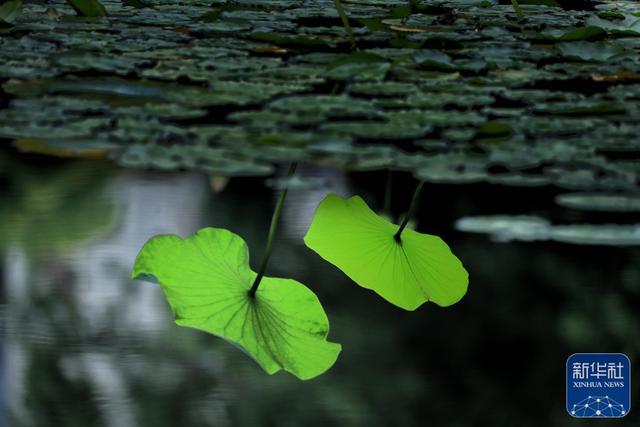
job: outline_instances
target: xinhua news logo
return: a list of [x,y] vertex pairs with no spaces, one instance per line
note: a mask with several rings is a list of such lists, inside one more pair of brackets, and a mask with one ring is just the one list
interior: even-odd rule
[[626,416],[630,410],[631,391],[630,376],[630,360],[626,355],[617,353],[577,353],[568,358],[566,368],[566,407],[569,414],[577,418],[620,418]]

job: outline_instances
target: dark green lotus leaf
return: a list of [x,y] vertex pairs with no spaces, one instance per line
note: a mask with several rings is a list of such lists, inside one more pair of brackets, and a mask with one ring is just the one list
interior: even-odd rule
[[148,63],[150,61],[123,56],[107,56],[85,51],[69,51],[56,55],[52,58],[55,64],[66,69],[74,71],[85,71],[92,70],[100,72],[112,72],[118,75],[127,75]]
[[309,144],[314,137],[311,133],[298,131],[282,131],[278,132],[274,132],[262,133],[258,139],[258,143],[267,145],[290,146],[303,146]]
[[196,140],[209,145],[236,147],[247,144],[249,137],[249,133],[245,129],[236,126],[222,125],[202,125],[200,126],[188,128],[188,134],[193,136]]
[[408,106],[427,109],[436,109],[454,105],[464,107],[480,106],[493,104],[495,101],[494,97],[488,95],[478,94],[451,93],[447,92],[440,92],[432,93],[422,92],[413,94],[407,101]]
[[439,51],[429,50],[421,50],[414,55],[414,61],[423,68],[432,70],[443,71],[450,71],[455,69],[456,67],[451,57],[445,53]]
[[304,35],[299,35],[285,36],[274,33],[260,32],[254,32],[250,34],[250,38],[257,41],[266,42],[284,47],[301,48],[316,48],[320,47],[325,48],[330,48],[335,46],[335,42],[329,42],[317,37],[311,37]]
[[460,231],[472,233],[481,233],[490,234],[492,238],[498,241],[509,241],[516,240],[525,241],[548,240],[551,226],[549,222],[542,218],[534,216],[520,216],[494,215],[492,216],[478,216],[461,218],[455,222],[455,228]]
[[571,224],[573,225],[557,226],[552,227],[550,235],[551,240],[567,243],[583,245],[625,246],[640,246],[640,224],[629,225],[607,224]]
[[402,152],[394,147],[381,144],[375,144],[373,145],[359,146],[354,159],[347,164],[351,169],[361,171],[373,171],[387,168],[390,169],[399,165],[403,156]]
[[533,109],[537,114],[545,114],[557,116],[592,116],[619,115],[627,113],[624,105],[607,101],[593,100],[591,101],[567,102],[560,102],[549,104],[540,104]]
[[226,33],[231,34],[237,32],[248,33],[255,27],[248,21],[243,22],[239,21],[228,21],[226,22],[221,22],[203,23],[193,27],[194,30],[199,32],[208,37],[215,37]]
[[10,0],[0,4],[0,28],[4,28],[13,26],[15,21],[22,12],[22,0]]
[[392,97],[401,97],[416,93],[418,90],[416,86],[410,83],[392,82],[372,82],[370,83],[357,83],[349,85],[348,88],[349,93],[367,96]]
[[494,139],[498,138],[509,137],[513,133],[513,129],[509,124],[496,121],[488,121],[481,126],[476,130],[475,139]]
[[503,174],[490,175],[487,180],[489,183],[509,186],[522,187],[537,187],[549,185],[552,183],[552,179],[548,176],[544,176],[516,173],[501,173]]
[[410,166],[415,170],[414,175],[419,179],[434,183],[465,184],[485,181],[488,176],[486,170],[488,166],[486,159],[476,157],[472,157],[459,153],[451,153],[447,154],[440,154],[432,156],[426,156]]
[[90,137],[101,128],[107,128],[110,124],[109,118],[91,117],[89,118],[79,118],[67,121],[65,127],[60,127],[57,122],[21,122],[9,124],[3,124],[0,120],[0,137],[11,138],[62,139],[85,138]]
[[324,139],[312,142],[308,147],[313,155],[322,156],[328,156],[332,158],[342,160],[347,159],[351,159],[358,153],[358,148],[354,145],[350,139],[344,138],[340,138],[335,136],[331,136]]
[[449,128],[442,131],[442,138],[448,141],[459,142],[466,141],[470,141],[474,136],[477,132],[472,128]]
[[[308,148],[313,142],[312,142],[305,146],[291,146],[269,145],[258,145],[254,144],[245,146],[239,153],[249,159],[255,159],[252,161],[260,161],[263,166],[267,162],[267,166],[271,168],[271,164],[289,163],[298,162],[309,161],[311,157]],[[256,175],[263,175],[261,174],[253,174]]]
[[374,80],[383,80],[392,65],[383,57],[379,55],[371,53],[356,52],[351,54],[340,57],[328,64],[326,74],[329,78],[337,80],[361,80],[365,81]]
[[591,117],[584,118],[580,117],[573,118],[548,116],[531,116],[526,118],[520,117],[509,122],[514,130],[523,132],[528,135],[537,135],[541,137],[575,135],[590,131],[600,126],[604,125],[604,121],[599,118]]
[[302,95],[278,99],[269,104],[270,108],[279,111],[288,112],[303,115],[321,115],[326,118],[334,117],[365,116],[373,116],[378,112],[372,102],[342,95],[343,96],[311,95]]
[[539,217],[527,216],[506,216],[497,215],[493,216],[482,216],[462,218],[456,221],[456,229],[466,232],[489,234],[495,241],[525,241],[548,240],[581,245],[633,246],[640,245],[640,225],[588,224],[554,225]]
[[632,194],[600,193],[566,193],[556,196],[555,202],[564,207],[581,210],[592,211],[627,212],[636,212],[640,211],[640,196]]
[[570,30],[561,29],[543,32],[536,37],[536,40],[564,42],[581,41],[589,41],[600,40],[606,36],[606,31],[600,27],[596,26],[588,26],[588,27],[569,29]]
[[175,103],[148,103],[140,106],[129,106],[114,108],[113,110],[116,115],[123,116],[133,116],[166,119],[195,119],[206,115],[207,111],[204,109],[196,107],[187,106]]
[[554,184],[562,188],[573,190],[604,190],[611,191],[616,189],[627,190],[634,188],[635,174],[613,169],[605,172],[598,171],[594,168],[588,168],[584,167],[580,168],[570,168],[556,167],[556,168],[546,168],[544,173],[554,178]]
[[179,86],[152,82],[130,81],[115,78],[109,79],[100,79],[86,78],[88,79],[66,80],[59,79],[36,81],[9,81],[3,85],[4,90],[15,95],[28,97],[56,94],[70,95],[89,94],[112,103],[121,104],[130,104],[158,101],[165,102],[197,95],[197,90],[189,88],[187,91]]
[[98,0],[66,0],[73,8],[79,16],[94,17],[103,17],[107,15],[106,9],[104,7]]
[[339,135],[350,135],[357,138],[370,139],[387,139],[391,140],[398,139],[412,139],[419,138],[430,132],[431,127],[427,125],[422,125],[418,123],[411,123],[397,120],[395,121],[378,122],[368,121],[338,122],[325,124],[319,129],[325,132],[332,133]]
[[224,148],[215,148],[197,145],[191,146],[173,146],[165,147],[147,144],[145,145],[137,145],[129,147],[121,157],[117,159],[119,163],[126,165],[135,165],[139,167],[145,167],[166,170],[189,169],[203,171],[213,175],[228,176],[262,176],[271,174],[273,170],[272,165],[254,162],[250,157],[238,155],[238,153]]
[[569,59],[590,62],[604,62],[627,54],[627,50],[622,45],[599,42],[564,42],[556,45],[557,48],[561,55]]
[[640,23],[637,18],[633,13],[623,13],[624,20],[611,20],[603,19],[597,16],[591,16],[586,21],[588,25],[596,26],[604,29],[614,35],[623,37],[636,36],[640,36]]
[[[502,166],[513,171],[533,169],[538,167],[554,155],[553,150],[546,151],[541,147],[531,147],[523,146],[519,137],[499,140],[490,138],[481,140],[475,140],[474,144],[488,151],[489,153],[486,159],[487,163],[493,166],[498,165]],[[559,156],[563,155],[560,152]]]
[[483,116],[475,112],[458,111],[454,110],[447,111],[414,109],[415,110],[402,110],[385,112],[381,117],[391,122],[404,124],[414,126],[429,126],[440,127],[480,125],[484,121]]
[[327,118],[323,115],[308,113],[297,114],[291,113],[286,113],[274,111],[253,110],[249,111],[240,111],[232,113],[227,116],[229,120],[243,124],[249,127],[264,130],[278,129],[284,126],[305,126],[316,125],[322,122]]

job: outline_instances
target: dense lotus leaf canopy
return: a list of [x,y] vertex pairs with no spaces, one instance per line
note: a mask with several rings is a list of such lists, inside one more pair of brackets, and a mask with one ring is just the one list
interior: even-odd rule
[[[130,169],[193,170],[224,176],[262,176],[271,172],[275,163],[302,161],[360,171],[391,169],[411,172],[416,178],[437,183],[489,183],[514,186],[546,185],[603,193],[638,193],[638,177],[640,69],[637,52],[640,41],[639,5],[637,1],[596,2],[586,10],[563,9],[550,0],[522,3],[525,19],[519,21],[510,2],[493,0],[362,0],[343,2],[357,41],[355,51],[331,0],[143,1],[102,0],[109,18],[77,18],[66,3],[27,2],[19,9],[19,0],[0,5],[0,85],[0,138],[10,140],[22,150],[55,155],[82,155],[89,140],[92,154],[97,152]],[[92,6],[96,0],[70,0],[72,4]]]
[[254,298],[248,292],[256,276],[250,268],[247,245],[242,238],[224,229],[204,228],[185,240],[175,235],[155,236],[145,244],[137,256],[131,278],[158,281],[173,311],[176,323],[181,326],[192,327],[221,337],[239,346],[270,374],[284,370],[304,380],[320,375],[334,364],[341,349],[341,345],[326,341],[329,329],[328,319],[315,294],[301,283],[291,279],[264,277]]
[[391,303],[407,310],[414,310],[429,300],[440,306],[449,306],[460,300],[468,289],[468,274],[462,264],[443,240],[436,236],[425,234],[409,229],[403,231],[399,242],[393,238],[399,227],[373,212],[358,195],[345,200],[331,193],[320,204],[305,238],[306,245],[316,252],[324,259],[338,267],[360,286],[374,291]]

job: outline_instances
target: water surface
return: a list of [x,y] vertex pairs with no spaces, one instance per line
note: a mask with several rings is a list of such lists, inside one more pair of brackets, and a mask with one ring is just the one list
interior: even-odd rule
[[[334,368],[318,378],[304,383],[283,372],[269,377],[257,364],[223,340],[173,324],[169,308],[156,285],[128,279],[136,253],[147,239],[159,233],[190,234],[204,226],[224,227],[243,236],[250,247],[254,268],[261,256],[275,197],[261,179],[216,180],[215,192],[207,175],[196,173],[157,173],[119,169],[99,161],[65,161],[46,166],[11,157],[3,177],[6,191],[2,198],[0,345],[3,425],[17,426],[290,426],[313,425],[378,426],[390,425],[527,426],[577,424],[564,411],[564,363],[573,352],[624,352],[635,362],[639,351],[637,306],[640,289],[640,253],[636,247],[581,246],[547,242],[495,242],[484,236],[455,232],[453,222],[463,216],[502,212],[547,214],[559,218],[603,220],[578,211],[564,210],[553,205],[554,189],[532,190],[525,199],[509,187],[426,185],[417,228],[444,236],[470,272],[470,291],[459,304],[445,310],[429,303],[415,312],[404,312],[356,285],[305,247],[302,238],[317,204],[329,190],[345,195],[360,194],[375,208],[381,209],[386,173],[346,173],[336,169],[302,166],[300,174],[325,179],[324,188],[291,191],[286,203],[269,274],[296,278],[317,293],[331,321],[330,340],[342,343],[344,349]],[[394,182],[392,213],[403,213],[415,181],[398,173]],[[633,408],[627,422],[636,418]]]

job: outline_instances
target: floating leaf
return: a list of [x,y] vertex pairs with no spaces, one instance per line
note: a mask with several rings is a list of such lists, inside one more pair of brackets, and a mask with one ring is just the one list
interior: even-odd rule
[[321,374],[333,365],[341,349],[340,345],[326,341],[329,329],[328,319],[315,294],[301,283],[291,279],[264,277],[254,298],[248,292],[257,274],[250,269],[247,245],[242,238],[224,229],[204,228],[185,240],[175,235],[156,236],[148,241],[137,256],[132,273],[133,279],[152,280],[159,283],[172,309],[177,324],[208,332],[238,345],[252,357],[270,375],[282,369],[302,379],[309,379]]
[[606,44],[599,42],[595,43],[582,41],[580,42],[567,42],[559,43],[557,47],[561,54],[568,59],[591,62],[596,62],[607,61],[615,57],[623,55],[626,51],[624,47],[616,44]]
[[360,286],[374,291],[391,303],[407,310],[414,310],[429,300],[441,306],[449,306],[460,300],[466,292],[468,284],[468,275],[459,259],[453,255],[446,243],[436,236],[421,233],[408,229],[404,229],[399,242],[393,237],[399,227],[376,214],[357,195],[346,200],[334,194],[330,194],[320,203],[304,240],[306,245],[326,260],[339,268]]
[[640,196],[629,194],[584,193],[568,193],[558,195],[554,201],[561,206],[579,210],[598,211],[625,212],[636,212],[640,211]]
[[450,56],[443,52],[432,50],[422,50],[414,55],[414,60],[422,67],[428,69],[442,71],[449,71],[454,69],[455,65]]
[[475,137],[478,139],[488,138],[489,139],[504,137],[508,137],[513,133],[513,129],[508,124],[494,121],[488,121],[481,126],[477,129]]
[[103,17],[107,15],[106,9],[104,7],[98,0],[67,0],[79,16],[94,17]]
[[621,225],[617,224],[584,224],[554,225],[542,218],[534,216],[489,215],[485,216],[466,217],[458,220],[455,225],[457,230],[473,233],[485,233],[490,235],[494,240],[503,242],[516,241],[545,241],[549,240],[566,243],[585,245],[634,246],[640,245],[640,224]]
[[602,19],[599,17],[592,17],[586,20],[589,25],[597,26],[602,28],[617,36],[636,36],[640,35],[640,20],[633,14],[623,14],[624,19],[611,21],[611,20]]
[[22,0],[11,0],[0,4],[0,28],[4,27],[8,27],[12,26],[15,21],[22,11]]
[[561,41],[565,42],[585,40],[595,40],[603,38],[606,36],[606,31],[599,27],[593,26],[587,26],[589,27],[571,29],[567,31],[559,30],[561,34],[555,34],[555,32],[546,32],[539,35],[536,39],[554,41]]
[[456,221],[455,226],[456,230],[472,233],[484,233],[492,235],[493,238],[498,241],[508,242],[513,240],[528,241],[544,240],[548,239],[550,224],[547,220],[534,216],[518,215],[514,216],[502,215],[491,215],[487,216],[481,216],[465,217]]
[[327,72],[327,76],[332,79],[341,80],[353,79],[358,80],[383,80],[392,65],[378,54],[357,52],[340,57],[328,65]]
[[563,226],[554,226],[551,230],[551,239],[557,241],[567,243],[587,245],[624,246],[636,246],[640,245],[640,225],[598,224],[574,224]]

